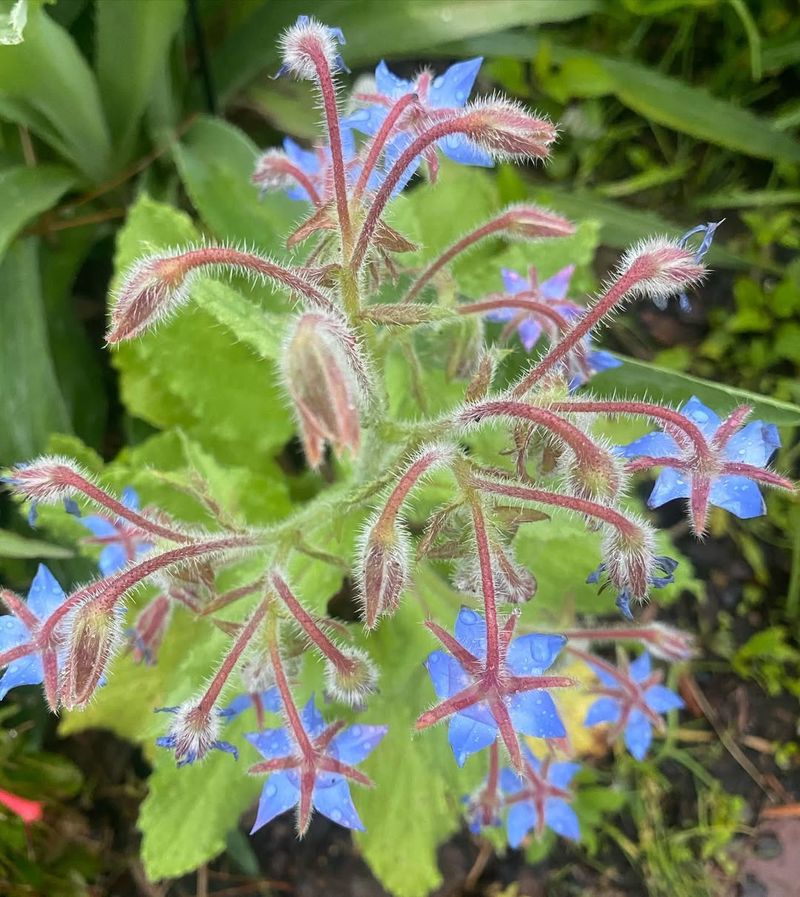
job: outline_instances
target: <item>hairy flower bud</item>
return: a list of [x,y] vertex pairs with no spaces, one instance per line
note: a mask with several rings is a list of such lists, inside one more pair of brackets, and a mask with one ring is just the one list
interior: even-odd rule
[[280,46],[283,65],[278,75],[288,71],[300,79],[312,80],[317,78],[319,67],[323,65],[331,71],[335,71],[345,68],[336,44],[345,44],[345,39],[341,29],[328,27],[312,17],[302,15],[281,35]]
[[270,190],[282,190],[295,187],[297,182],[297,166],[290,160],[285,152],[275,149],[269,149],[258,158],[254,171],[251,177],[251,182],[260,188],[262,194]]
[[660,659],[671,662],[678,662],[692,660],[697,654],[695,639],[693,635],[666,624],[656,622],[643,627],[642,632],[643,639],[652,655]]
[[705,266],[698,260],[693,252],[664,237],[646,240],[628,250],[622,257],[619,268],[621,277],[628,277],[633,284],[630,289],[631,294],[646,295],[663,307],[669,297],[680,294],[688,288],[701,282],[706,272]]
[[575,233],[575,226],[567,219],[551,211],[532,204],[517,204],[509,207],[499,220],[504,224],[503,230],[509,237],[528,240],[546,237],[558,237],[569,236]]
[[178,707],[160,709],[174,714],[174,718],[170,726],[168,734],[155,740],[158,745],[174,750],[176,760],[180,766],[202,760],[210,750],[224,743],[217,741],[220,727],[219,714],[214,708],[206,709],[201,702],[188,701]]
[[[492,569],[496,600],[500,603],[523,604],[534,598],[538,588],[536,577],[528,570],[517,562],[511,550],[493,538],[490,544],[492,560]],[[462,561],[453,576],[453,583],[458,592],[479,596],[482,590],[480,565],[473,556]]]
[[377,670],[368,655],[359,648],[348,646],[337,649],[347,661],[347,665],[327,660],[325,666],[326,691],[335,700],[354,706],[360,706],[366,698],[375,691],[377,680]]
[[325,443],[330,443],[338,456],[346,450],[356,454],[360,448],[359,386],[351,361],[342,343],[334,334],[338,323],[316,313],[307,313],[297,319],[287,338],[283,355],[283,375],[285,384],[296,410],[304,449],[308,463],[313,468],[317,468],[323,460]]
[[88,478],[87,474],[70,458],[59,456],[42,456],[34,461],[11,468],[4,478],[15,493],[37,503],[55,504],[72,499],[78,492],[75,486],[75,477]]
[[549,153],[549,147],[556,140],[557,130],[547,119],[536,117],[525,110],[520,104],[503,97],[492,97],[476,101],[465,108],[466,134],[471,140],[497,160],[517,160],[546,158]]
[[650,580],[655,567],[654,538],[652,528],[643,521],[636,521],[625,533],[614,527],[606,527],[603,543],[603,557],[609,580],[619,592],[626,592],[629,599],[642,601],[648,597]]
[[410,549],[408,535],[402,526],[396,524],[390,527],[379,526],[379,517],[369,524],[361,541],[360,560],[357,570],[362,613],[366,628],[374,629],[380,617],[393,615],[398,609],[402,593],[408,583]]
[[69,622],[67,634],[67,646],[60,688],[61,702],[69,709],[79,709],[87,704],[97,688],[109,663],[120,643],[120,617],[113,607],[106,607],[102,601],[92,600],[77,609]]

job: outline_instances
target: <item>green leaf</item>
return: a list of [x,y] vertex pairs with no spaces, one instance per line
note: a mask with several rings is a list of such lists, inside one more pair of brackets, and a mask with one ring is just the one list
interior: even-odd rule
[[[414,56],[441,43],[499,31],[511,27],[572,20],[595,11],[601,6],[596,0],[537,0],[533,3],[514,0],[472,0],[466,13],[462,0],[395,0],[381,6],[380,15],[364,15],[363,0],[328,0],[321,14],[325,22],[342,29],[347,40],[344,50],[345,61],[352,66],[399,56]],[[268,3],[260,7],[226,38],[212,58],[214,79],[225,101],[263,69],[276,69],[278,65],[276,36],[295,21],[298,15],[308,12],[307,5],[299,0],[286,0],[280,3]]]
[[8,530],[0,530],[0,557],[7,558],[44,558],[61,559],[70,557],[74,554],[70,549],[39,540],[27,538]]
[[0,112],[18,122],[25,125],[59,152],[90,180],[100,181],[109,173],[110,157],[110,140],[95,77],[68,32],[53,21],[43,10],[37,6],[30,8],[24,42],[13,46],[0,46]]
[[[158,330],[120,347],[113,360],[119,370],[122,397],[130,413],[159,428],[180,427],[203,446],[234,464],[262,467],[273,452],[290,438],[294,428],[275,369],[251,350],[255,338],[221,329],[220,324],[231,325],[233,316],[221,314],[219,320],[208,311],[223,307],[232,289],[201,278],[193,285],[192,296],[200,297],[199,306],[182,309],[174,320]],[[187,215],[143,195],[131,209],[125,226],[118,235],[115,278],[146,251],[195,243],[199,237]],[[236,302],[238,321],[246,322],[247,313],[241,301]],[[259,321],[257,305],[253,305],[253,327]],[[273,349],[256,339],[266,355]]]
[[6,462],[22,461],[43,450],[51,431],[70,431],[69,417],[59,386],[49,348],[39,274],[38,241],[34,238],[27,238],[12,245],[0,264],[0,381],[0,417],[4,421],[0,433],[0,457]]
[[172,41],[183,20],[185,0],[161,0],[143,3],[138,0],[116,0],[112,3],[99,0],[95,4],[97,58],[96,65],[100,94],[110,129],[118,151],[123,158],[129,153],[141,117],[149,101],[156,76]]
[[11,166],[0,171],[0,258],[4,254],[11,241],[27,223],[55,204],[67,190],[75,184],[75,177],[68,169],[58,166],[45,165],[32,168],[24,166]]
[[659,367],[647,362],[620,356],[625,363],[618,368],[600,373],[592,379],[592,389],[597,395],[622,394],[628,397],[643,397],[676,405],[682,404],[693,394],[719,414],[724,415],[740,404],[753,405],[755,417],[761,417],[780,426],[797,425],[800,421],[800,407],[796,405],[719,383],[715,383],[680,372]]
[[175,148],[176,163],[185,188],[204,223],[221,239],[242,242],[284,255],[283,240],[305,210],[303,204],[294,202],[282,193],[271,193],[260,199],[258,190],[250,181],[258,155],[258,149],[245,134],[234,126],[216,119],[203,118],[196,123]]

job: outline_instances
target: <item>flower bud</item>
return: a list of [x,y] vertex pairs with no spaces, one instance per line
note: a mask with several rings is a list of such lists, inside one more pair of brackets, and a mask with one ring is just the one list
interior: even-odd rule
[[167,595],[161,594],[155,597],[140,611],[132,627],[127,631],[134,660],[138,663],[144,662],[147,666],[155,664],[157,654],[169,624],[172,612],[172,603]]
[[174,718],[170,726],[168,734],[155,740],[158,745],[174,750],[176,760],[179,766],[190,764],[205,757],[211,749],[221,744],[218,740],[220,726],[218,713],[214,708],[207,710],[200,704],[189,701],[176,708],[160,708],[174,714]]
[[200,613],[210,604],[215,596],[215,574],[213,566],[208,562],[202,562],[171,570],[159,577],[170,599],[182,603],[194,613]]
[[652,528],[642,520],[636,520],[624,533],[617,528],[607,527],[603,542],[603,558],[609,580],[619,593],[626,593],[628,599],[642,601],[646,599],[649,593],[649,587],[655,570],[654,537]]
[[657,658],[670,662],[688,661],[697,655],[697,651],[694,636],[688,633],[666,624],[656,622],[643,627],[643,636],[650,653]]
[[346,449],[357,454],[360,444],[359,389],[350,360],[341,341],[334,336],[334,329],[339,324],[329,321],[324,315],[307,313],[300,316],[289,333],[283,355],[283,374],[286,387],[294,403],[298,418],[301,438],[308,463],[314,469],[322,462],[326,443],[330,443],[338,456]]
[[79,709],[87,704],[99,685],[104,673],[120,642],[120,617],[113,607],[108,607],[98,599],[84,604],[76,610],[69,624],[67,639],[67,647],[60,687],[62,704],[69,709]]
[[556,140],[557,130],[548,120],[531,115],[519,104],[506,98],[491,97],[474,102],[465,109],[464,115],[468,122],[466,135],[495,159],[504,161],[545,158],[549,155],[549,146]]
[[75,478],[91,479],[89,475],[84,471],[71,459],[59,456],[42,456],[34,461],[11,468],[4,479],[15,493],[37,503],[56,504],[70,500],[78,491],[75,485]]
[[[490,545],[492,560],[492,569],[496,600],[500,603],[521,604],[530,601],[536,594],[538,586],[535,576],[528,570],[517,562],[510,551],[498,541],[493,539]],[[453,576],[453,585],[461,593],[477,596],[481,595],[482,590],[480,566],[474,557],[469,557],[460,564]]]
[[315,80],[318,76],[318,67],[323,65],[332,71],[346,68],[338,52],[337,44],[344,44],[345,40],[341,29],[328,27],[312,17],[304,15],[298,17],[295,23],[283,33],[280,39],[280,46],[283,65],[278,73],[290,72],[300,79]]
[[701,282],[707,270],[691,251],[664,237],[644,241],[627,251],[622,258],[620,265],[621,277],[629,277],[635,284],[631,289],[636,293],[649,296],[658,305],[663,307],[669,297],[680,294],[688,288]]
[[575,226],[567,219],[549,210],[530,204],[512,205],[501,218],[505,223],[504,231],[509,236],[528,240],[546,237],[560,237],[569,236],[575,233]]
[[367,654],[359,648],[348,646],[337,649],[348,661],[347,667],[326,659],[326,690],[333,699],[354,706],[359,706],[375,690],[377,682],[377,670]]
[[377,525],[378,521],[374,519],[367,529],[361,543],[360,560],[358,569],[359,595],[366,629],[374,629],[380,617],[393,615],[398,609],[402,593],[406,586],[408,579],[410,550],[407,535],[402,526],[396,524],[388,528]]
[[262,194],[270,190],[285,190],[296,186],[296,180],[295,173],[297,169],[285,152],[275,149],[270,149],[263,153],[258,159],[250,181],[261,189]]

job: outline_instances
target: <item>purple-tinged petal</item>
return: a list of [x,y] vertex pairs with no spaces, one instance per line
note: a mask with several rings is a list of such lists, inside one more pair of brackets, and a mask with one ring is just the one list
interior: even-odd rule
[[544,738],[561,738],[566,736],[566,731],[559,715],[552,697],[545,691],[539,690],[513,694],[506,701],[514,728],[525,735]]
[[678,498],[686,498],[690,496],[691,489],[688,476],[682,471],[671,468],[664,468],[659,475],[647,502],[649,508],[656,508],[668,502]]
[[673,438],[667,434],[660,431],[654,431],[626,445],[615,448],[615,453],[621,457],[632,458],[643,456],[652,457],[662,457],[681,458],[681,450]]
[[428,97],[429,105],[433,108],[461,108],[466,104],[483,61],[482,56],[452,64],[441,76],[435,77],[429,90]]
[[320,159],[315,151],[302,148],[299,144],[287,136],[283,142],[284,151],[291,162],[307,174],[312,175],[319,173],[320,167]]
[[708,441],[710,440],[720,425],[721,421],[714,411],[703,404],[696,396],[692,396],[680,409],[680,413],[693,422],[701,431]]
[[214,749],[234,755],[234,759],[238,760],[238,749],[229,742],[221,740],[214,740],[210,746]]
[[414,85],[410,80],[403,79],[396,75],[389,69],[384,60],[381,60],[378,64],[375,71],[375,77],[377,89],[379,93],[385,96],[396,99],[401,97],[407,93],[413,92]]
[[350,765],[356,765],[362,762],[377,746],[389,730],[387,726],[355,724],[336,735],[331,742],[329,752],[343,762]]
[[550,301],[559,302],[566,298],[573,275],[575,271],[575,265],[568,265],[549,278],[540,283],[540,292],[542,297]]
[[273,728],[254,733],[246,733],[245,737],[259,752],[265,759],[273,759],[285,757],[292,755],[295,748],[286,728]]
[[577,815],[570,805],[562,799],[556,798],[550,798],[546,801],[544,813],[546,825],[559,835],[576,841],[580,839],[580,829]]
[[616,688],[620,685],[618,679],[603,667],[597,664],[590,663],[589,665],[602,684],[607,687],[612,688]]
[[61,605],[65,599],[65,595],[63,589],[50,571],[44,564],[40,564],[33,580],[28,594],[27,605],[39,620],[43,620],[49,617],[57,607]]
[[491,745],[497,738],[498,728],[493,718],[488,713],[486,721],[479,721],[474,718],[475,714],[458,713],[450,718],[448,730],[448,738],[458,766],[463,766],[468,756]]
[[650,654],[645,650],[641,655],[631,662],[629,669],[630,676],[636,683],[641,682],[651,674],[652,667]]
[[548,772],[548,781],[555,787],[566,791],[575,775],[580,771],[581,767],[580,763],[564,762],[550,764]]
[[645,699],[648,706],[657,713],[665,713],[673,710],[682,709],[685,705],[681,697],[665,686],[656,683],[645,691]]
[[597,373],[622,366],[623,362],[608,351],[600,350],[590,351],[587,359],[592,372]]
[[535,676],[542,675],[553,663],[566,642],[566,637],[559,635],[535,634],[527,634],[514,639],[509,646],[506,658],[508,666],[516,676]]
[[455,638],[459,643],[478,659],[484,659],[486,655],[486,644],[487,636],[485,619],[470,608],[462,607],[459,612],[454,629]]
[[489,321],[495,323],[505,323],[513,319],[517,315],[517,310],[512,308],[501,308],[487,312],[485,317]]
[[451,655],[438,650],[431,653],[425,663],[437,696],[441,700],[445,700],[468,686],[471,680],[467,674],[456,660]]
[[781,444],[780,438],[777,428],[772,424],[767,424],[759,420],[748,424],[732,436],[725,445],[724,452],[725,457],[732,462],[745,463],[764,468]]
[[536,809],[531,801],[522,801],[512,805],[509,810],[507,820],[507,832],[509,845],[513,848],[518,848],[522,843],[528,832],[535,828],[537,821]]
[[620,708],[618,703],[610,697],[604,696],[597,699],[589,708],[584,722],[584,726],[589,727],[603,723],[615,723],[619,721],[620,717]]
[[529,288],[529,282],[521,275],[512,269],[506,268],[501,268],[501,274],[504,286],[505,292],[511,294],[515,294],[523,291]]
[[353,830],[364,831],[364,827],[353,804],[348,782],[342,777],[337,775],[331,776],[326,775],[318,777],[313,793],[312,803],[319,812],[339,825]]
[[765,501],[756,483],[744,476],[732,475],[724,475],[717,478],[712,485],[709,498],[711,504],[724,509],[742,519],[749,519],[764,515],[766,511]]
[[634,758],[640,761],[644,759],[652,741],[653,732],[651,723],[642,711],[637,708],[632,708],[624,733],[624,740],[629,751]]
[[300,794],[296,774],[281,771],[271,774],[265,782],[261,793],[256,820],[251,830],[251,834],[294,806],[299,802]]
[[520,323],[517,328],[520,340],[525,351],[530,353],[540,338],[542,333],[542,328],[536,320],[527,316]]

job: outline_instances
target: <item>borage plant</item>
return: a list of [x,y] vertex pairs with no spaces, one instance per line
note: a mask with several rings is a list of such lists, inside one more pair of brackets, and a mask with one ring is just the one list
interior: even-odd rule
[[[260,157],[252,181],[262,191],[285,191],[309,211],[287,240],[290,247],[312,246],[293,267],[237,245],[197,244],[146,256],[128,271],[115,297],[107,340],[112,346],[135,339],[188,303],[201,276],[235,274],[286,292],[296,307],[283,325],[280,371],[309,467],[321,473],[319,493],[284,519],[265,527],[245,526],[205,489],[198,469],[190,489],[214,524],[205,530],[157,507],[141,508],[134,490],[118,499],[67,456],[46,456],[10,470],[7,483],[32,506],[65,502],[91,533],[86,542],[100,548],[101,578],[66,594],[46,568],[40,569],[26,601],[7,591],[0,637],[3,695],[14,686],[41,682],[51,710],[84,708],[103,687],[121,645],[146,664],[164,663],[175,613],[213,621],[231,640],[207,682],[175,705],[154,707],[165,726],[156,742],[182,766],[203,764],[213,751],[245,758],[251,773],[264,779],[253,831],[295,807],[298,832],[304,834],[315,810],[344,827],[362,830],[358,789],[373,785],[360,763],[380,772],[386,725],[371,715],[376,704],[400,720],[406,709],[417,718],[380,777],[388,832],[414,828],[418,809],[391,786],[397,763],[424,780],[436,724],[445,723],[455,762],[472,770],[471,794],[430,795],[439,816],[463,812],[474,832],[505,823],[512,847],[549,829],[569,839],[581,837],[571,786],[580,766],[564,709],[577,689],[596,695],[576,725],[599,726],[641,760],[681,700],[650,661],[685,662],[693,653],[691,637],[658,622],[636,624],[635,611],[654,589],[673,583],[676,562],[659,551],[653,527],[625,498],[632,474],[660,467],[650,506],[685,497],[694,534],[703,537],[712,503],[744,518],[765,512],[760,487],[794,488],[766,466],[780,441],[773,425],[746,421],[751,408],[739,406],[723,419],[692,397],[679,409],[638,399],[597,397],[587,387],[594,373],[621,363],[592,344],[597,331],[633,300],[680,298],[701,282],[714,224],[696,228],[683,239],[651,238],[626,252],[599,295],[582,305],[568,298],[572,266],[547,279],[504,270],[501,291],[467,302],[454,290],[450,265],[489,241],[541,241],[573,234],[569,220],[527,202],[510,206],[464,235],[421,269],[403,268],[402,255],[417,248],[392,217],[392,201],[416,175],[436,182],[441,154],[465,166],[547,159],[557,131],[549,121],[498,95],[467,101],[481,60],[459,63],[437,78],[426,72],[406,82],[379,65],[374,87],[354,94],[352,110],[342,118],[337,86],[342,32],[303,16],[282,36],[283,74],[314,82],[324,111],[327,142],[308,151],[290,141]],[[628,622],[606,628],[537,631],[529,619],[538,580],[515,555],[514,536],[521,526],[546,527],[566,514],[575,528],[599,532],[601,556],[555,559],[576,578],[602,584]],[[460,397],[439,414],[403,419],[387,391],[387,368],[395,340],[400,340],[418,406],[436,403],[425,378],[425,358],[445,358]],[[350,576],[358,600],[355,626],[319,612],[320,596],[302,590],[302,564],[327,565]],[[426,627],[428,686],[409,670],[401,688],[391,654],[374,655],[405,613],[404,634]],[[362,533],[352,554],[313,543],[317,525],[357,520]],[[598,433],[598,419],[645,420],[659,429],[622,448]],[[526,350],[540,349],[532,364],[509,379],[505,345],[517,332]],[[159,590],[125,629],[129,598],[147,581]],[[462,608],[437,597],[434,570],[448,569]],[[624,643],[640,653],[631,662],[620,648],[613,664],[591,650],[594,643]],[[408,516],[413,495],[432,506],[426,525],[412,532]],[[410,894],[436,880],[402,888],[368,850],[367,857],[390,885]],[[254,730],[237,739],[234,718],[250,713]],[[196,628],[186,651],[203,651],[205,629]],[[233,586],[221,587],[230,571],[241,573]],[[265,326],[253,305],[253,327]],[[592,671],[579,686],[578,668]]]

